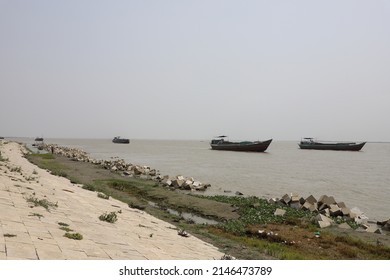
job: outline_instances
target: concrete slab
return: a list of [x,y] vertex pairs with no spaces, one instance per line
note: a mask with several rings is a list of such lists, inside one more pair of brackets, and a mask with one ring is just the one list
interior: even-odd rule
[[[23,157],[20,145],[11,142],[0,147],[3,156],[9,158],[10,166],[21,166],[21,174],[0,169],[0,205],[2,210],[0,216],[0,259],[72,259],[79,260],[132,259],[219,259],[224,255],[217,248],[192,236],[187,238],[179,236],[173,226],[142,211],[128,208],[127,204],[112,199],[106,200],[97,197],[96,193],[85,190],[73,184],[65,178],[53,176],[46,171],[34,166]],[[58,207],[51,208],[49,212],[41,207],[32,207],[25,199],[34,193],[39,200],[45,198],[51,202],[58,203]],[[98,217],[103,213],[122,210],[116,223],[112,224],[100,221]],[[83,240],[74,240],[64,237],[65,231],[61,230],[60,222],[68,224],[70,229],[83,235]],[[34,180],[26,180],[35,169],[38,173]],[[5,233],[17,235],[13,237],[3,237]]]

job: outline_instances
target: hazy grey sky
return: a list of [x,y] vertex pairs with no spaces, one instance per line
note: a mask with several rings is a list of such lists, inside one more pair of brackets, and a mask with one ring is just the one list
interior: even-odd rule
[[0,136],[107,138],[119,135],[133,139],[208,139],[221,133],[229,135],[231,139],[252,140],[273,138],[277,140],[298,140],[302,137],[312,136],[325,140],[369,140],[390,141],[390,1],[329,0],[325,1],[266,1],[190,0],[66,1],[37,1],[0,0]]

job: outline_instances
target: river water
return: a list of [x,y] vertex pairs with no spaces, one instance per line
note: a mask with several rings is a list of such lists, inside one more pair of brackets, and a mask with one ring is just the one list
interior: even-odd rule
[[[205,194],[234,194],[237,190],[246,195],[253,195],[266,198],[281,197],[287,193],[296,193],[305,198],[311,194],[318,198],[323,194],[334,196],[337,202],[344,201],[349,208],[357,207],[371,219],[378,220],[390,219],[390,143],[367,143],[360,152],[300,150],[297,142],[287,141],[273,141],[265,153],[255,153],[220,151],[211,150],[208,141],[150,140],[131,140],[131,144],[113,144],[110,139],[45,139],[45,142],[63,146],[79,148],[89,153],[91,157],[98,159],[109,159],[113,157],[119,157],[130,163],[150,166],[160,171],[161,175],[183,175],[211,185]],[[22,138],[21,142],[33,144],[33,139]]]

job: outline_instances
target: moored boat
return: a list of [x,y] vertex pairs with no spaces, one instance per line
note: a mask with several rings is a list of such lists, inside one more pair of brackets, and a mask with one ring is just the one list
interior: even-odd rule
[[40,142],[42,142],[44,140],[43,137],[37,137],[36,136],[35,141]]
[[299,142],[299,146],[301,149],[305,149],[326,150],[347,151],[360,151],[366,143],[367,142],[323,142],[315,141],[314,138],[304,138]]
[[210,144],[212,149],[215,150],[241,151],[248,152],[262,152],[266,151],[272,141],[272,139],[271,139],[264,141],[250,141],[232,142],[225,140],[226,136],[219,136],[212,140]]
[[114,138],[112,141],[114,143],[125,144],[129,144],[130,142],[130,140],[126,138],[122,138],[119,136],[115,137]]

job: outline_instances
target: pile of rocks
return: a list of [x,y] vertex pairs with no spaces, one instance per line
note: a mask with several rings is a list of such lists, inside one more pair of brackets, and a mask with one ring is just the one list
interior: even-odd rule
[[88,162],[97,165],[99,165],[114,172],[121,172],[122,176],[133,177],[138,177],[144,179],[153,180],[160,183],[166,187],[177,189],[193,191],[203,191],[212,186],[209,184],[204,184],[191,177],[185,177],[180,175],[173,177],[168,175],[162,176],[159,171],[148,166],[136,165],[126,162],[122,159],[116,157],[109,160],[99,160],[90,158],[86,152],[80,149],[59,146],[54,144],[43,144],[46,151],[64,156],[76,161]]
[[173,178],[171,178],[167,175],[163,177],[162,177],[160,181],[163,185],[167,187],[171,187],[177,189],[188,190],[192,191],[193,190],[200,191],[204,191],[212,185],[208,184],[204,184],[198,181],[191,177],[185,177],[180,175]]
[[[285,194],[281,199],[275,198],[270,199],[268,203],[272,203],[291,207],[295,209],[300,209],[319,214],[315,218],[317,225],[321,228],[328,227],[337,223],[343,227],[350,227],[342,222],[353,221],[366,231],[371,232],[382,233],[382,230],[390,230],[390,219],[382,222],[377,222],[369,221],[369,218],[361,211],[357,208],[348,208],[344,202],[337,202],[333,196],[322,195],[318,200],[312,195],[311,195],[305,199],[297,194]],[[277,209],[274,214],[277,215],[285,215],[285,210],[281,209]]]

